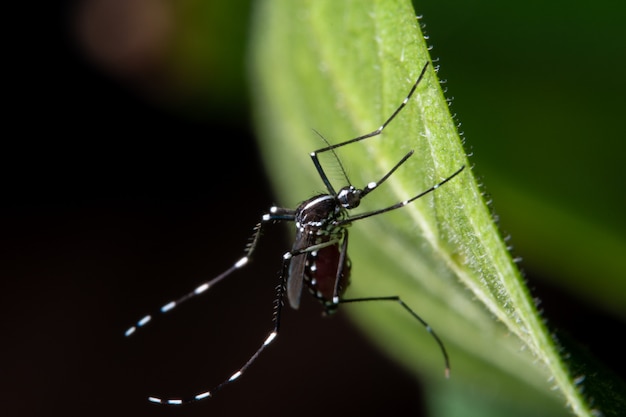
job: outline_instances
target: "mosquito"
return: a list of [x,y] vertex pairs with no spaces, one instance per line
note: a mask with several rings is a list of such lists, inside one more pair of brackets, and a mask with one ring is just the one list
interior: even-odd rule
[[[154,316],[167,313],[187,301],[204,293],[218,283],[250,263],[263,231],[266,225],[281,222],[295,222],[295,239],[292,248],[284,254],[274,301],[273,326],[263,342],[244,364],[225,380],[212,388],[185,398],[164,398],[151,396],[147,399],[154,403],[169,405],[181,405],[209,398],[222,388],[240,378],[266,348],[275,341],[279,333],[285,295],[292,309],[299,309],[303,287],[306,286],[313,297],[321,302],[325,314],[329,315],[336,311],[340,304],[363,302],[388,301],[397,303],[426,329],[435,340],[443,356],[445,369],[445,377],[449,377],[450,367],[448,354],[442,341],[432,328],[398,296],[380,296],[357,298],[343,298],[344,293],[349,284],[351,265],[347,252],[349,239],[348,226],[353,222],[401,208],[442,186],[463,171],[464,165],[445,179],[413,197],[384,208],[353,215],[348,212],[360,205],[361,200],[381,185],[403,164],[414,154],[412,150],[402,157],[383,177],[360,188],[351,185],[338,157],[339,164],[348,184],[335,191],[317,156],[325,152],[332,152],[336,158],[335,149],[380,135],[383,131],[407,104],[425,75],[429,64],[427,61],[406,97],[386,121],[377,130],[331,146],[326,140],[326,146],[310,153],[314,165],[327,190],[326,194],[315,195],[292,209],[273,206],[268,213],[262,215],[261,221],[254,227],[252,235],[242,257],[229,268],[216,277],[199,285],[192,291],[175,300],[164,304]],[[125,336],[129,337],[152,320],[153,315],[146,315],[125,331]]]

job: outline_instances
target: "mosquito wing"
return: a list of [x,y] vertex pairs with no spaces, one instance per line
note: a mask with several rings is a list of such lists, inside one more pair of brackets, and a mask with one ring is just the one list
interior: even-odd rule
[[294,256],[291,260],[289,268],[289,274],[287,282],[287,296],[290,306],[294,309],[299,309],[300,301],[303,285],[304,276],[306,265],[307,253],[304,253]]
[[[309,256],[309,252],[305,252],[294,256],[290,259],[289,272],[287,282],[287,296],[290,306],[294,309],[298,309],[300,304],[301,295],[303,286],[304,276],[307,266],[307,260]],[[307,237],[309,234],[298,231],[292,250],[293,252],[305,250],[313,244]]]

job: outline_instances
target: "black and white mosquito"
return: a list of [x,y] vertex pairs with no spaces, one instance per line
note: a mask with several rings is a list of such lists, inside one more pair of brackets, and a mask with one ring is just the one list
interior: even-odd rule
[[[206,399],[241,376],[276,338],[279,332],[285,292],[290,306],[295,309],[299,308],[302,291],[305,285],[311,294],[320,301],[326,314],[332,314],[341,304],[376,301],[390,301],[398,303],[404,310],[425,327],[438,345],[443,356],[446,378],[450,369],[448,354],[443,343],[431,327],[398,296],[379,296],[360,298],[342,298],[349,283],[351,264],[347,254],[349,236],[347,227],[353,222],[400,208],[435,190],[455,177],[463,170],[463,166],[442,181],[409,199],[384,208],[350,216],[349,211],[359,206],[362,199],[381,185],[412,155],[413,151],[408,152],[378,181],[368,183],[363,189],[351,185],[341,166],[348,185],[336,192],[319,161],[318,155],[327,152],[335,153],[335,149],[369,138],[380,135],[386,127],[406,105],[424,77],[428,66],[427,62],[405,99],[384,123],[377,129],[367,134],[316,150],[310,154],[314,165],[326,188],[327,193],[314,196],[303,202],[295,209],[272,207],[255,227],[249,243],[244,250],[244,255],[228,269],[216,277],[203,283],[187,294],[162,306],[155,315],[166,313],[192,298],[204,293],[212,287],[249,263],[265,226],[271,223],[288,221],[295,223],[295,241],[291,250],[284,254],[274,303],[273,326],[259,348],[231,375],[212,389],[203,391],[186,398],[173,398],[149,397],[149,401],[160,404],[179,405]],[[153,315],[146,315],[125,331],[125,336],[129,337],[152,320]]]

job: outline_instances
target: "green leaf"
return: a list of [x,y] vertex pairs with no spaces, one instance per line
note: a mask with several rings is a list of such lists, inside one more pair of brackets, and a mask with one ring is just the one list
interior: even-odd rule
[[[438,415],[458,415],[458,409],[477,415],[568,415],[589,416],[593,414],[578,385],[585,375],[570,375],[550,334],[545,327],[485,203],[481,191],[469,168],[438,190],[399,210],[355,222],[350,231],[350,256],[353,262],[352,281],[347,297],[398,295],[435,329],[449,350],[453,372],[449,381],[443,377],[443,359],[432,338],[406,312],[393,303],[366,303],[344,307],[375,343],[418,376],[428,377],[431,405]],[[307,154],[326,145],[312,129],[334,144],[372,131],[379,127],[403,100],[426,62],[431,59],[410,1],[316,1],[270,0],[259,2],[254,16],[251,51],[254,108],[265,164],[283,206],[290,207],[325,188]],[[409,103],[380,136],[338,149],[337,154],[355,187],[378,180],[410,150],[416,152],[387,182],[362,202],[362,212],[384,207],[414,196],[469,164],[432,64]],[[332,158],[321,161],[330,171],[341,172]],[[339,175],[334,180],[337,188],[343,185]]]

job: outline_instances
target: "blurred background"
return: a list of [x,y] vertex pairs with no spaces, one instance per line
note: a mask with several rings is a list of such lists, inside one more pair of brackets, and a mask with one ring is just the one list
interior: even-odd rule
[[[69,0],[6,13],[10,31],[5,58],[5,132],[1,155],[0,268],[4,336],[2,386],[6,415],[37,416],[57,412],[68,416],[255,415],[423,415],[418,383],[369,346],[342,314],[323,320],[316,302],[306,302],[297,313],[286,309],[280,338],[241,379],[208,401],[181,408],[162,408],[146,402],[147,395],[185,395],[209,389],[236,370],[264,339],[270,329],[274,289],[281,254],[290,244],[280,226],[267,233],[253,264],[206,295],[126,340],[122,333],[139,318],[221,272],[239,258],[256,221],[275,202],[254,143],[246,58],[253,1],[223,2],[204,0]],[[504,233],[513,235],[511,241],[549,326],[572,337],[617,373],[625,375],[623,348],[613,339],[625,330],[626,273],[620,257],[626,249],[624,141],[622,117],[626,92],[626,30],[623,26],[626,6],[607,0],[592,3],[530,1],[518,6],[485,0],[472,2],[449,1],[417,5],[439,64],[477,173],[490,195]],[[302,194],[304,200],[318,185]]]

